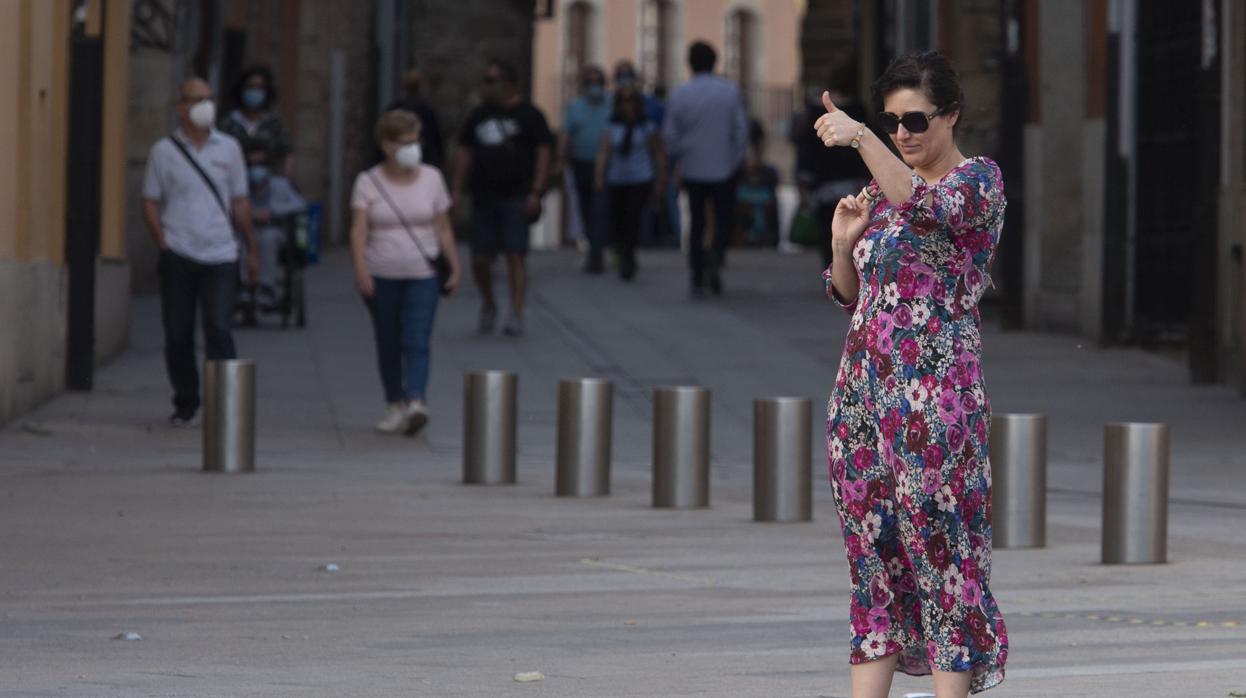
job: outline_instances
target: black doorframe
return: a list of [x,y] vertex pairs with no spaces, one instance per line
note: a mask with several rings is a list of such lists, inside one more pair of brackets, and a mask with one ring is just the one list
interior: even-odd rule
[[[1203,59],[1196,78],[1194,127],[1197,134],[1197,152],[1194,159],[1193,188],[1194,197],[1192,215],[1199,233],[1194,242],[1194,273],[1193,287],[1194,303],[1190,319],[1188,356],[1191,381],[1200,384],[1213,383],[1219,379],[1219,353],[1217,340],[1218,280],[1218,247],[1221,138],[1221,66],[1222,59],[1220,2],[1203,3],[1203,8],[1212,14],[1204,18]],[[1208,37],[1207,26],[1212,28]]]
[[[1121,107],[1135,110],[1137,117],[1137,165],[1135,272],[1134,339],[1147,346],[1177,341],[1185,348],[1191,382],[1210,383],[1218,378],[1218,356],[1216,340],[1218,199],[1220,148],[1220,62],[1219,3],[1201,4],[1212,13],[1207,17],[1182,5],[1153,0],[1138,3],[1137,50],[1137,103]],[[1172,110],[1156,109],[1153,105],[1170,101],[1175,94],[1186,107]]]
[[[101,169],[104,36],[88,36],[84,22],[75,22],[70,44],[66,182],[67,190],[65,255],[68,274],[68,314],[66,364],[66,385],[68,389],[86,391],[92,390],[95,359],[95,302],[96,262],[100,247]],[[98,0],[100,16],[104,13],[106,0]]]

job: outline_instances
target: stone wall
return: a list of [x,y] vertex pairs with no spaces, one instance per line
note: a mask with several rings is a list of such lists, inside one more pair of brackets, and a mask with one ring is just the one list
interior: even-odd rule
[[169,133],[173,125],[171,112],[175,98],[174,55],[169,50],[148,46],[132,46],[130,65],[126,182],[127,186],[126,227],[127,234],[126,257],[130,262],[132,290],[136,293],[153,293],[157,291],[156,269],[157,253],[143,222],[141,190],[149,150],[155,142]]
[[376,63],[373,38],[373,1],[304,0],[301,9],[299,84],[295,140],[295,177],[308,200],[325,203],[329,192],[329,165],[331,64],[334,54],[340,51],[345,58],[346,72],[344,94],[342,171],[344,179],[344,196],[348,197],[354,176],[367,165],[372,153],[372,127],[376,111]]
[[[806,4],[806,11],[801,22],[801,68],[800,79],[803,86],[825,88],[831,71],[855,59],[854,44],[856,31],[853,2],[841,1],[825,1]],[[860,96],[863,100],[867,98],[869,81],[863,80]]]
[[1002,90],[1000,75],[1002,44],[1000,10],[998,0],[943,0],[949,6],[944,10],[939,27],[939,49],[954,62],[965,97],[965,108],[962,112],[957,141],[967,155],[992,155],[998,152],[1000,101]]
[[0,336],[0,424],[31,409],[64,388],[66,362],[67,294],[67,273],[64,267],[45,260],[29,261],[0,258],[0,326],[5,330]]
[[426,76],[425,96],[437,112],[448,145],[456,141],[459,128],[469,110],[478,103],[481,77],[489,60],[496,57],[510,62],[517,70],[523,91],[529,95],[532,86],[525,84],[532,72],[534,4],[531,0],[409,0],[409,14],[411,21],[411,53],[414,64],[422,69]]

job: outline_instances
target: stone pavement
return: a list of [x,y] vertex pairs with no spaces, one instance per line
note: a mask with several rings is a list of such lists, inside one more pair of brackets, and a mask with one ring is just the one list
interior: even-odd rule
[[[476,301],[469,290],[442,305],[435,342],[432,423],[419,438],[384,437],[369,430],[382,411],[369,325],[340,252],[311,273],[310,325],[305,331],[253,330],[238,333],[241,352],[259,361],[259,473],[243,477],[200,474],[199,431],[169,429],[156,302],[136,299],[131,351],[99,373],[95,393],[63,395],[0,431],[0,695],[43,696],[847,696],[847,573],[823,464],[815,457],[816,521],[805,525],[751,523],[751,400],[766,395],[809,395],[821,406],[833,380],[847,317],[824,301],[814,258],[752,251],[732,255],[725,299],[688,300],[681,260],[671,252],[648,252],[637,284],[581,276],[573,254],[538,254],[527,340],[474,336]],[[1100,350],[1068,337],[997,331],[984,332],[986,376],[996,411],[1040,411],[1049,415],[1049,548],[996,551],[993,588],[1008,622],[1012,650],[1007,679],[991,696],[1225,696],[1246,692],[1246,434],[1246,402],[1225,388],[1190,388],[1180,364],[1135,350]],[[1167,421],[1174,441],[1169,565],[1106,567],[1098,564],[1102,424],[1123,419]],[[700,511],[653,511],[649,504],[650,386],[694,382],[713,389],[713,508]],[[609,376],[616,384],[614,494],[607,499],[569,500],[552,497],[556,380],[579,375]],[[485,367],[520,373],[520,484],[493,488],[460,486],[462,373]],[[898,677],[893,696],[929,687],[929,680]],[[514,674],[541,670],[545,681],[520,685]],[[111,639],[123,632],[141,633],[142,642]]]

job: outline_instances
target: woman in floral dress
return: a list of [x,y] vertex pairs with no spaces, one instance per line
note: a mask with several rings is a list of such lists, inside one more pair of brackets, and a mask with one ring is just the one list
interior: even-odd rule
[[988,454],[989,405],[980,368],[979,301],[985,289],[1003,221],[1005,202],[1001,172],[989,158],[964,158],[953,139],[964,98],[947,58],[933,52],[897,58],[874,86],[885,111],[878,118],[902,157],[898,159],[881,139],[823,98],[827,112],[814,125],[825,146],[855,148],[875,178],[861,194],[839,201],[833,223],[834,259],[823,275],[829,296],[853,315],[828,412],[827,436],[830,477],[851,567],[852,697],[886,697],[895,671],[933,676],[937,698],[961,698],[1001,683],[1008,650],[1004,621],[988,586],[991,566],[991,481]]

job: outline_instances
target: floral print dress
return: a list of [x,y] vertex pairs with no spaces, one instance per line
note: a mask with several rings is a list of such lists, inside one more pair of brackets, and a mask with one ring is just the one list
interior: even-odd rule
[[861,287],[856,301],[847,305],[832,285],[830,269],[823,273],[828,295],[853,315],[828,411],[827,437],[830,478],[843,532],[851,574],[851,664],[859,664],[899,653],[898,670],[918,676],[932,671],[971,671],[971,693],[989,689],[1003,680],[1008,645],[1004,621],[988,586],[991,567],[991,480],[988,452],[989,405],[980,368],[980,318],[977,306],[987,284],[1006,205],[1001,172],[992,160],[972,157],[951,170],[938,183],[929,184],[914,173],[912,198],[895,206],[886,200],[875,181],[865,191],[874,200],[867,228],[852,251]]

